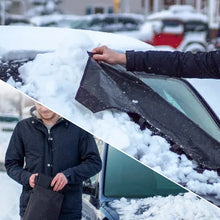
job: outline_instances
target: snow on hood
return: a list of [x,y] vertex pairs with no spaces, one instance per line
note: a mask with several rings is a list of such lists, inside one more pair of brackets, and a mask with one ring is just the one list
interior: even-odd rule
[[[111,48],[123,51],[130,49],[141,50],[145,50],[152,49],[152,47],[142,42],[128,37],[105,33],[90,31],[75,30],[51,28],[25,28],[21,27],[11,28],[2,27],[0,38],[3,43],[4,50],[0,50],[2,56],[8,52],[18,50],[22,50],[25,48],[29,50],[50,50],[50,52],[37,55],[35,59],[22,66],[19,70],[21,75],[24,80],[24,85],[14,82],[11,77],[7,82],[26,94],[36,99],[47,107],[108,143],[139,159],[140,161],[177,182],[185,185],[192,190],[200,194],[204,194],[211,193],[220,199],[220,179],[215,171],[206,171],[202,174],[198,173],[193,169],[197,164],[187,159],[185,155],[180,156],[174,153],[169,150],[170,146],[165,140],[159,136],[151,136],[151,131],[147,129],[143,131],[140,130],[138,125],[131,121],[129,117],[126,113],[108,110],[94,114],[76,101],[75,96],[81,80],[86,63],[88,58],[87,51],[91,50],[99,45],[105,44]],[[19,39],[15,37],[19,35]]]
[[209,219],[216,220],[220,218],[220,210],[213,206],[209,204],[205,201],[196,197],[196,196],[190,193],[186,193],[183,195],[171,196],[165,197],[157,196],[149,198],[143,199],[133,200],[128,200],[124,198],[115,201],[110,204],[113,208],[115,208],[120,217],[120,220],[147,220],[145,219],[154,220],[159,220],[163,219],[170,220],[178,220],[182,219],[193,220],[205,220]]

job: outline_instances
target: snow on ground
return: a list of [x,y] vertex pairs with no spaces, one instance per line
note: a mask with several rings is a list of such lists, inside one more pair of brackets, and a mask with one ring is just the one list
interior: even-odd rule
[[[0,56],[10,58],[17,57],[16,53],[12,53],[11,50],[19,52],[19,56],[24,56],[27,50],[35,50],[52,51],[47,53],[37,55],[36,59],[29,62],[20,68],[21,75],[24,80],[24,85],[15,82],[11,79],[7,82],[21,91],[34,98],[61,115],[103,140],[137,158],[145,164],[160,172],[175,181],[184,185],[195,192],[204,195],[208,193],[212,193],[216,197],[220,199],[220,179],[216,172],[210,171],[206,171],[201,175],[192,169],[197,165],[189,160],[183,155],[180,156],[168,150],[170,146],[165,139],[158,136],[151,136],[151,132],[148,130],[141,131],[138,125],[132,122],[126,113],[111,111],[105,111],[94,114],[74,100],[88,57],[86,51],[103,44],[115,49],[123,51],[127,49],[146,50],[152,48],[144,43],[133,39],[111,34],[95,32],[63,29],[33,28],[25,29],[16,27],[18,29],[11,29],[7,28],[0,37],[0,39],[7,39],[0,49]],[[208,88],[216,94],[218,90],[210,81]],[[19,35],[22,42],[18,43],[17,39],[12,37]],[[6,35],[10,35],[9,39]]]
[[8,177],[6,173],[4,172],[0,172],[0,197],[0,219],[3,220],[20,220],[19,213],[19,199],[21,191],[21,186],[17,183]]
[[133,200],[128,200],[124,198],[112,202],[111,205],[119,214],[121,220],[159,220],[163,219],[170,220],[180,220],[184,219],[191,220],[205,220],[209,219],[216,220],[220,219],[220,209],[216,209],[215,207],[200,199],[190,193],[186,193],[182,195],[163,197],[159,196],[136,200],[132,199]]

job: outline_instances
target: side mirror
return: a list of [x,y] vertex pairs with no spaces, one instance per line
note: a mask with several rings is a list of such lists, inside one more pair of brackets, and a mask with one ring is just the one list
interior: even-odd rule
[[93,184],[92,185],[91,179],[89,179],[84,182],[83,183],[83,193],[86,194],[90,195],[90,203],[94,205],[98,210],[100,206],[99,201],[99,184],[100,183],[96,182]]
[[96,193],[95,194],[96,190],[96,185],[93,185],[91,181],[91,179],[87,179],[87,180],[83,182],[83,192],[84,194],[93,195],[93,197]]

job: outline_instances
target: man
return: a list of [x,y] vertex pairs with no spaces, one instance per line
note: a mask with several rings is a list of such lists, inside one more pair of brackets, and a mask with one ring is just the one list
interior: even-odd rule
[[220,79],[220,51],[204,52],[197,53],[185,52],[187,53],[177,51],[173,52],[163,51],[152,51],[140,52],[128,51],[124,54],[117,53],[105,46],[100,46],[102,47],[94,48],[92,52],[94,53],[93,58],[99,62],[104,61],[111,64],[126,64],[127,71],[144,71],[148,73],[153,73],[161,75],[165,75],[173,77],[198,78],[207,78]]
[[[82,201],[82,182],[100,171],[101,167],[101,160],[94,140],[92,136],[86,132],[38,103],[35,102],[36,110],[32,111],[32,117],[22,120],[16,125],[7,150],[5,161],[5,165],[8,175],[23,186],[22,193],[20,199],[20,216],[23,217],[30,195],[31,190],[34,186],[34,182],[35,176],[41,173],[54,177],[51,183],[54,191],[58,191],[64,188],[68,184],[70,189],[64,193],[64,198],[59,220],[72,220],[81,219]],[[25,159],[25,169],[23,167]]]

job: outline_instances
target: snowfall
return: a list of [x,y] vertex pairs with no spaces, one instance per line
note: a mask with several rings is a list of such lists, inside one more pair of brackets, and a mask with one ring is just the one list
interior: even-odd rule
[[[36,58],[20,67],[19,71],[25,84],[17,83],[11,78],[7,81],[7,83],[33,98],[64,117],[108,143],[122,150],[130,155],[138,158],[143,163],[151,167],[158,172],[177,182],[186,186],[187,188],[200,195],[212,194],[215,199],[220,199],[220,179],[216,172],[207,170],[200,174],[195,171],[196,163],[187,159],[185,155],[180,156],[174,153],[169,150],[170,146],[165,139],[158,136],[151,136],[151,131],[147,130],[141,131],[138,125],[131,121],[127,114],[125,113],[108,110],[94,114],[79,103],[74,99],[81,80],[88,57],[87,52],[100,45],[106,45],[113,49],[122,51],[134,49],[135,50],[147,50],[154,49],[150,46],[137,40],[124,36],[97,32],[77,30],[50,28],[24,27],[0,27],[1,34],[0,39],[2,43],[0,47],[0,56],[3,59],[11,59]],[[220,86],[220,80],[189,80],[206,99],[218,116],[220,116],[220,105],[217,96]]]

